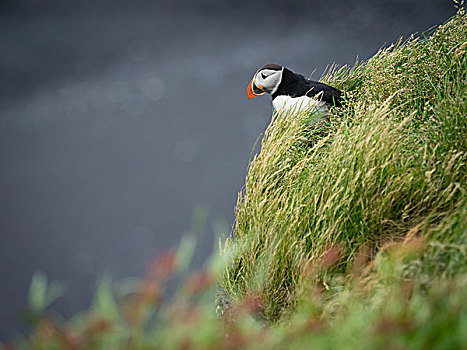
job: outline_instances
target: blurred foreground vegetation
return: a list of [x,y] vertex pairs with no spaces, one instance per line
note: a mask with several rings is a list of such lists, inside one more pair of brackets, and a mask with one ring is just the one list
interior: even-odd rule
[[[322,80],[347,92],[345,107],[333,110],[327,122],[310,123],[310,114],[275,115],[263,138],[260,153],[251,161],[244,189],[239,195],[236,211],[235,238],[220,242],[220,256],[213,256],[202,271],[188,274],[194,241],[187,236],[177,249],[158,258],[142,280],[113,282],[104,278],[97,287],[94,301],[89,309],[67,321],[47,315],[47,306],[64,292],[60,284],[48,282],[44,275],[36,274],[31,284],[29,319],[34,328],[29,335],[10,344],[0,345],[0,349],[317,349],[456,349],[467,348],[467,89],[467,16],[460,9],[457,15],[425,37],[414,37],[381,50],[372,58],[351,68],[330,67]],[[174,279],[182,281],[169,297],[165,291],[166,282]]]

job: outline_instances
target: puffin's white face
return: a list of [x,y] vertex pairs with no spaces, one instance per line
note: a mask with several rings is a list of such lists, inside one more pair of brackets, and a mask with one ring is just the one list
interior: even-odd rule
[[266,93],[272,94],[276,91],[282,79],[283,68],[279,70],[275,69],[262,68],[255,74],[248,87],[247,91],[247,95],[248,99],[256,97]]
[[262,69],[256,73],[255,78],[255,82],[256,86],[266,92],[271,93],[275,91],[279,85],[281,81],[282,77],[282,70],[277,71],[277,70],[266,69]]

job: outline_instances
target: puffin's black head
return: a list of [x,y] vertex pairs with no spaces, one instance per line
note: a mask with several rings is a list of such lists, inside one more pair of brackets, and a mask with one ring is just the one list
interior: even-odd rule
[[257,71],[248,85],[247,90],[247,98],[251,99],[266,93],[272,94],[278,87],[282,80],[282,75],[285,68],[281,66],[276,64],[267,64],[261,68]]

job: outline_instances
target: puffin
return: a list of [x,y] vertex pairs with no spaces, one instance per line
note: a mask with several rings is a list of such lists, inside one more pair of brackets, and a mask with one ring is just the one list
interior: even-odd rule
[[267,93],[271,95],[274,109],[279,112],[295,112],[299,113],[306,110],[314,112],[322,116],[327,115],[327,108],[332,106],[341,107],[341,91],[333,87],[323,83],[310,80],[301,75],[296,73],[285,67],[275,64],[266,64],[256,72],[247,87],[247,98],[251,99]]

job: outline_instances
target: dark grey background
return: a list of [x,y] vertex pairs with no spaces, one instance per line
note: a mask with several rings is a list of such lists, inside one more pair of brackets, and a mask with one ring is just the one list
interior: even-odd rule
[[208,225],[198,247],[195,264],[200,265],[212,250],[216,240],[232,223],[237,193],[243,184],[250,151],[257,137],[267,125],[271,114],[270,98],[264,97],[247,102],[244,89],[256,69],[266,63],[284,64],[298,72],[318,78],[328,63],[352,64],[357,56],[365,60],[384,44],[440,23],[456,11],[448,0],[344,1],[141,1],[2,1],[0,7],[0,339],[6,339],[24,328],[18,319],[19,311],[26,306],[27,288],[34,270],[44,270],[50,278],[65,282],[68,294],[51,308],[64,316],[88,306],[96,279],[107,272],[114,278],[143,274],[146,266],[154,256],[177,243],[182,234],[190,229],[190,220],[195,206],[209,209]]

